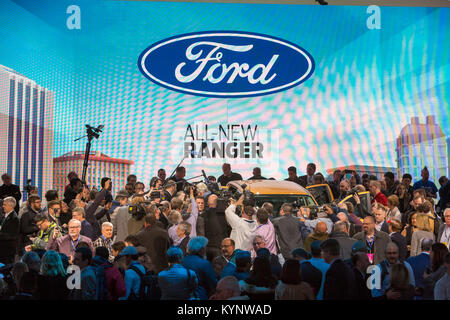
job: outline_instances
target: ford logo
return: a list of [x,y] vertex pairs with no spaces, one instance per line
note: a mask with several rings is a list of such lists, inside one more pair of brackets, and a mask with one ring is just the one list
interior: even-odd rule
[[306,50],[288,41],[266,35],[244,32],[219,31],[215,32],[200,32],[181,35],[160,41],[152,45],[142,52],[138,60],[139,69],[146,77],[155,83],[169,89],[188,94],[210,97],[227,98],[251,97],[270,94],[288,89],[298,85],[306,80],[312,75],[315,66],[313,58]]

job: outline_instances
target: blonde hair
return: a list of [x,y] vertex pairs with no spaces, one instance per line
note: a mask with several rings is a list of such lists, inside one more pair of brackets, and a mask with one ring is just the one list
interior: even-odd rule
[[143,196],[136,196],[131,199],[131,205],[134,206],[140,203],[146,202],[145,201],[145,200]]
[[427,214],[419,213],[416,218],[416,227],[420,230],[431,232],[432,232],[432,229],[430,224],[428,215]]
[[396,195],[392,195],[387,198],[388,204],[389,204],[393,206],[398,207],[399,203],[399,199]]

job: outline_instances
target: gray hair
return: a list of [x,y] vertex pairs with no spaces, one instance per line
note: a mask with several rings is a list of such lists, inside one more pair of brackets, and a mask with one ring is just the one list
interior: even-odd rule
[[103,222],[102,225],[102,229],[106,227],[112,227],[113,229],[113,224],[107,221],[105,222]]
[[71,219],[68,223],[69,226],[70,223],[74,223],[80,226],[81,226],[81,222],[79,220],[75,219]]
[[189,235],[191,233],[192,227],[190,223],[185,221],[183,221],[178,224],[178,228],[179,228],[187,235]]
[[257,239],[261,239],[264,243],[266,243],[264,238],[260,235],[256,235],[253,239],[252,243],[254,244]]
[[84,217],[85,217],[85,212],[84,208],[80,207],[76,207],[71,211],[73,212],[71,213],[76,212],[80,214]]
[[223,278],[218,282],[217,287],[222,287],[222,289],[228,289],[232,290],[233,294],[233,297],[238,296],[241,294],[241,291],[239,283],[237,279],[233,276],[227,276]]
[[344,221],[339,221],[335,223],[333,229],[334,232],[344,232],[348,231],[348,224]]
[[11,206],[14,207],[16,206],[17,202],[15,198],[13,197],[7,197],[2,201],[10,203]]

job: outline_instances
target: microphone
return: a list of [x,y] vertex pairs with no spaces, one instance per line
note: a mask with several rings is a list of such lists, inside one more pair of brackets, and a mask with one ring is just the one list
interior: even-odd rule
[[206,175],[205,171],[204,170],[200,170],[202,171],[202,174],[205,180],[205,182],[207,185],[211,183],[210,182]]

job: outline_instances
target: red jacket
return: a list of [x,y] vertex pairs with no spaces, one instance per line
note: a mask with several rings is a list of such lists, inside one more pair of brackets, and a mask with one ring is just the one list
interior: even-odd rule
[[374,198],[372,201],[372,203],[375,201],[380,203],[384,205],[385,206],[387,206],[387,199],[385,195],[383,193],[379,192]]

